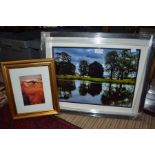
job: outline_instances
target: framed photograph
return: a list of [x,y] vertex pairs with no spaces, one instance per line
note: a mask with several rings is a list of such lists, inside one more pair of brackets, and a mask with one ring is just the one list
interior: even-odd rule
[[18,61],[2,62],[1,65],[2,73],[5,84],[8,101],[12,114],[13,118],[16,119],[46,115],[56,114],[59,112],[58,95],[56,90],[57,90],[54,61],[53,59],[43,59],[39,60],[35,59],[37,60],[26,60]]
[[137,116],[140,112],[142,110],[146,93],[147,83],[147,75],[150,67],[152,52],[152,40],[151,36],[141,36],[109,34],[99,33],[56,33],[42,32],[42,47],[43,51],[42,55],[48,58],[54,58],[56,65],[56,71],[60,104],[60,108],[64,110],[83,112],[94,114],[107,114],[118,115]]

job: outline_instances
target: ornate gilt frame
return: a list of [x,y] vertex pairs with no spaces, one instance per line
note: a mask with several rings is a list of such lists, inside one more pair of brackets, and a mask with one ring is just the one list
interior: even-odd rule
[[[8,102],[13,118],[14,119],[18,119],[31,117],[35,117],[39,116],[48,115],[57,114],[60,110],[58,102],[58,95],[56,90],[57,90],[56,80],[55,73],[55,69],[54,60],[52,59],[36,59],[34,60],[25,60],[15,61],[5,62],[1,62],[1,68],[4,81],[6,88],[6,93],[8,98]],[[34,67],[40,67],[42,66],[48,66],[49,72],[50,81],[51,87],[51,95],[53,103],[53,109],[50,109],[46,111],[42,111],[26,113],[19,114],[17,113],[17,109],[16,107],[14,95],[9,72],[9,69],[19,68]]]

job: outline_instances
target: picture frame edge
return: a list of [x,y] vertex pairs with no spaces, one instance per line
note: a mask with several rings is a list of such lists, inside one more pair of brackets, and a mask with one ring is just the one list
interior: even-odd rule
[[[61,38],[62,37],[66,37],[67,35],[68,34],[64,33],[64,36],[61,36],[62,35],[58,32],[53,32],[55,33],[51,32],[42,32],[42,35],[44,35],[42,38],[43,44],[41,44],[45,46],[45,42],[44,42],[47,35],[48,39],[50,37],[59,37],[59,34]],[[133,39],[142,39],[150,41],[149,40],[151,39],[151,35],[142,35],[136,34],[138,35],[132,35],[130,36],[132,40]],[[122,36],[122,34],[117,34],[119,35],[114,34],[110,34],[110,35],[109,39],[110,38],[114,35],[116,38],[114,39],[116,39]],[[142,111],[140,111],[140,106],[142,105],[140,102],[139,107],[137,110],[137,113],[134,112],[136,111],[133,111],[133,114],[137,114]],[[45,58],[47,53],[46,48],[47,47],[43,47],[42,49],[42,53],[43,51],[45,55]],[[78,33],[76,33],[72,32],[74,33],[70,33],[70,35],[72,34],[76,35],[74,36],[75,38],[77,34]],[[124,38],[128,39],[128,38],[124,36],[129,36],[125,34],[124,35],[123,34]],[[109,34],[106,34],[107,37]],[[101,34],[103,33],[99,33],[97,34]],[[69,110],[67,111],[71,111],[73,110]],[[91,38],[93,38],[96,36],[94,35],[95,36]],[[77,39],[79,37],[79,36],[78,35]],[[83,32],[84,33],[86,34],[87,33]],[[71,36],[68,37],[72,37],[73,36]],[[143,92],[142,95],[144,95]],[[54,34],[53,36],[51,35]],[[82,36],[81,36],[80,37],[84,37]],[[63,108],[62,110],[64,110]],[[52,46],[53,48],[53,45]],[[53,56],[52,57],[53,59]]]
[[[59,105],[58,99],[54,99],[59,97],[57,96],[55,96],[53,97],[52,87],[54,86],[50,85],[51,87],[51,95],[55,102],[51,103],[53,105],[53,109],[52,109],[48,111],[43,111],[28,113],[18,114],[17,112],[15,100],[14,98],[12,86],[9,71],[10,67],[8,66],[13,65],[14,68],[16,65],[18,69],[18,65],[26,63],[26,64],[29,63],[31,64],[36,63],[46,62],[48,67],[49,73],[50,75],[50,70],[55,70],[55,67],[54,69],[53,64],[54,60],[51,58],[46,58],[44,59],[38,59],[24,60],[14,61],[0,62],[1,67],[0,67],[2,75],[2,77],[6,80],[4,80],[8,102],[9,108],[13,119],[18,119],[34,117],[41,116],[49,115],[58,114],[60,110]],[[56,80],[56,77],[53,73],[52,75],[54,79],[55,78]],[[49,83],[50,81],[51,83],[52,78],[51,76]],[[9,102],[12,101],[13,103]],[[48,66],[51,65],[51,67]],[[38,66],[37,64],[36,67]],[[45,65],[40,65],[43,66]]]

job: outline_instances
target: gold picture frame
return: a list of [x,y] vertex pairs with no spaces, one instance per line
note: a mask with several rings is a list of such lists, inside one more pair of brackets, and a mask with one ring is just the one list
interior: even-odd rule
[[13,61],[5,62],[1,62],[1,69],[6,89],[6,93],[8,98],[8,102],[13,118],[13,119],[17,119],[47,115],[57,114],[60,110],[59,106],[57,90],[57,84],[55,74],[55,67],[54,60],[50,58],[48,59],[43,59],[27,60]]

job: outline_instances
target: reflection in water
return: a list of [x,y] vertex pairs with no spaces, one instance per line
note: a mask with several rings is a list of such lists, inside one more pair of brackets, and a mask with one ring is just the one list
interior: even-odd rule
[[109,88],[106,92],[105,90],[101,96],[101,101],[103,105],[114,106],[130,106],[129,102],[130,103],[131,103],[133,98],[133,91],[131,89],[127,89],[127,88],[122,86],[122,84],[120,84],[118,88],[118,86],[111,87],[111,85],[109,85]]
[[100,83],[90,83],[88,86],[88,93],[93,96],[95,96],[99,94],[100,94],[100,93],[102,90],[102,84]]
[[82,97],[83,96],[87,95],[88,91],[88,87],[87,84],[86,84],[83,82],[81,82],[79,88],[79,93]]
[[79,89],[79,93],[82,97],[83,96],[87,95],[88,92],[91,96],[94,96],[99,95],[102,90],[102,84],[100,83],[90,83],[86,84],[83,80],[80,84]]
[[72,80],[58,80],[58,83],[59,97],[61,100],[62,101],[74,102],[78,103],[97,104],[99,105],[118,106],[130,107],[131,105],[134,93],[134,85],[115,84],[101,83],[96,83],[88,81]]
[[75,82],[76,81],[62,80],[58,80],[58,87],[59,95],[60,99],[69,99],[72,95],[72,93],[71,92],[76,89]]

